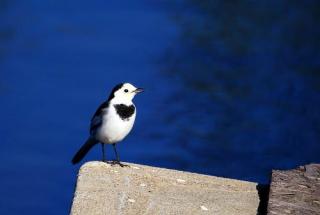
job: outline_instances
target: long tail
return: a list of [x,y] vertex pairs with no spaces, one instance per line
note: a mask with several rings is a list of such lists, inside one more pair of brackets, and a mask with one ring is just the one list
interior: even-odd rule
[[98,143],[99,142],[94,139],[90,137],[89,137],[85,143],[74,156],[72,160],[72,164],[76,164],[82,160],[83,158],[94,145]]

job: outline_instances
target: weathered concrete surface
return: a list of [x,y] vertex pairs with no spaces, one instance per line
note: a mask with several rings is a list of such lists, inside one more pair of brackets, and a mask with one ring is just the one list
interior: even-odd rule
[[313,215],[320,214],[320,164],[309,164],[311,165],[302,166],[296,169],[292,170],[283,171],[279,170],[274,170],[272,173],[272,180],[270,188],[268,211],[269,215],[301,214],[306,215]]
[[248,182],[215,177],[178,171],[133,164],[127,167],[112,166],[102,162],[95,161],[84,164],[81,168],[79,172],[75,194],[71,210],[71,215],[126,214],[147,214],[151,215],[162,214],[188,214],[193,215],[197,214],[240,215],[256,215],[259,202],[258,193],[256,189],[257,184]]

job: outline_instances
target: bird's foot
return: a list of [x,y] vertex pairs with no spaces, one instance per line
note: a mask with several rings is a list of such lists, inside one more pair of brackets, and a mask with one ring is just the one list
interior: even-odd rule
[[118,165],[122,167],[129,167],[129,165],[121,163],[120,161],[115,160],[111,162],[111,165]]

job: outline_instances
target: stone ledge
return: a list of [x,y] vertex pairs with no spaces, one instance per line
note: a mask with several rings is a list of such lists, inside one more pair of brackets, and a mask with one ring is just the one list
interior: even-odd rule
[[320,164],[310,164],[305,166],[301,166],[295,169],[291,170],[272,170],[272,180],[270,188],[268,211],[269,215],[301,214],[306,215],[311,215],[320,214]]
[[72,215],[137,214],[197,214],[244,215],[257,214],[259,202],[258,192],[256,188],[257,184],[249,182],[204,175],[167,169],[127,163],[131,167],[124,167],[114,166],[101,162],[96,161],[86,163],[81,167],[78,176],[77,184],[71,210]]

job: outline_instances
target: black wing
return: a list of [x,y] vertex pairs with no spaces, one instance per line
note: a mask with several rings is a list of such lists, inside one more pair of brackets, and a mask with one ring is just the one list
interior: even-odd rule
[[102,114],[105,109],[108,108],[110,100],[112,100],[114,97],[114,93],[118,90],[123,86],[123,83],[119,83],[119,84],[115,86],[109,96],[108,100],[104,102],[100,105],[91,119],[90,132],[91,135],[95,133],[96,129],[101,125],[102,121]]
[[106,101],[104,102],[100,105],[91,119],[90,130],[90,134],[94,134],[96,129],[102,124],[102,114],[107,107],[108,109],[109,103],[110,102]]

